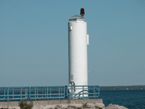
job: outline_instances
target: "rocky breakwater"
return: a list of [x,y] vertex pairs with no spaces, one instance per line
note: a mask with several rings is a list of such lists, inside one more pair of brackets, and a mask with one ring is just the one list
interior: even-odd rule
[[21,100],[21,104],[20,106],[20,102],[16,101],[4,102],[0,102],[0,108],[15,109],[13,108],[18,109],[25,109],[27,107],[29,109],[129,109],[127,108],[122,106],[116,105],[111,104],[106,107],[105,106],[103,103],[102,99],[74,99],[72,100],[47,100],[41,101],[43,100],[38,101],[40,100],[32,101],[26,101],[22,103],[22,102]]
[[53,105],[41,106],[43,105],[39,106],[35,106],[31,109],[129,109],[127,108],[122,106],[116,105],[111,104],[106,107],[105,106],[103,103],[94,103],[96,104],[90,103],[86,103],[84,104],[68,104],[70,105],[66,104]]
[[126,107],[117,105],[109,104],[108,106],[103,109],[129,109],[127,108]]

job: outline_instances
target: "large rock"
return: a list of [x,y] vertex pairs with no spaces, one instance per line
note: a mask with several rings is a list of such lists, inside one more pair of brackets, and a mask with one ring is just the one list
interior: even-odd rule
[[95,104],[93,103],[87,103],[88,107],[92,107],[91,108],[95,107]]
[[58,106],[57,104],[55,108],[60,109],[65,109],[69,106],[66,104],[59,104]]
[[102,103],[95,103],[95,107],[98,108],[104,108],[106,106]]
[[69,104],[68,107],[68,109],[71,108],[80,108],[84,105],[82,104]]
[[45,107],[42,105],[36,105],[31,108],[33,109],[43,109]]
[[109,104],[105,109],[129,109],[127,108],[122,106]]

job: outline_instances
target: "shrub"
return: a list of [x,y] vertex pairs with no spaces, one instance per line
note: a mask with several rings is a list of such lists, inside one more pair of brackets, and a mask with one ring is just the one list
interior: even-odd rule
[[85,108],[89,108],[88,104],[86,103],[84,103],[82,107],[84,109]]
[[32,109],[33,105],[33,102],[32,101],[28,104],[26,100],[22,101],[20,101],[19,104],[20,109]]

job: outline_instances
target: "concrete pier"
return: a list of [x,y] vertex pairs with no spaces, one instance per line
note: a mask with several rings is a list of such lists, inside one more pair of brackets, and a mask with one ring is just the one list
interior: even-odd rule
[[[33,103],[33,108],[31,109],[68,109],[79,108],[83,107],[86,102],[89,109],[89,106],[92,109],[96,109],[96,105],[98,107],[104,107],[104,105],[102,99],[70,99],[66,100],[42,100],[32,101]],[[8,102],[0,102],[0,108],[15,109],[20,109],[19,104],[18,105],[19,101],[10,101]],[[28,105],[30,102],[31,101],[27,101]]]

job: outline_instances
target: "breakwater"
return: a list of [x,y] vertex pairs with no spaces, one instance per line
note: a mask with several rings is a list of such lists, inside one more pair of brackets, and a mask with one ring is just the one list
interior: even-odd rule
[[[87,107],[85,108],[89,107],[88,108],[90,107],[92,109],[94,108],[95,109],[95,106],[104,107],[104,105],[102,99],[69,99],[67,100],[41,100],[33,101],[27,101],[28,105],[31,102],[33,103],[33,105],[32,109],[68,109],[78,108],[85,107],[83,108]],[[20,109],[19,105],[19,101],[10,101],[8,102],[0,102],[0,108],[15,109],[13,108],[17,109]]]

